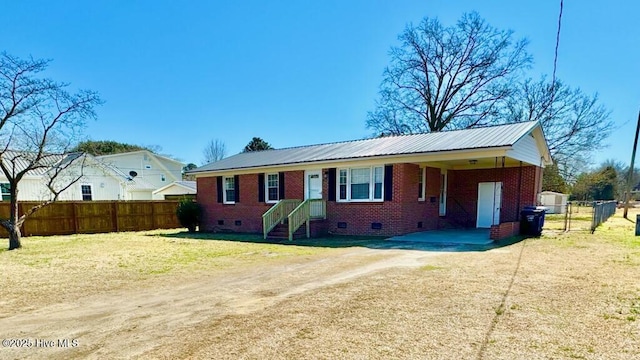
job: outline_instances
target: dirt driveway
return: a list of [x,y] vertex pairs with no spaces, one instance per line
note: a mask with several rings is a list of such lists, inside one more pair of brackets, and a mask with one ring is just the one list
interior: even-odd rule
[[[156,355],[163,358],[163,351],[170,351],[189,342],[189,336],[181,337],[176,334],[188,333],[196,326],[209,325],[212,320],[260,312],[285,300],[329,286],[346,283],[377,273],[400,267],[420,267],[439,254],[419,251],[390,250],[378,250],[363,248],[353,248],[345,250],[336,250],[322,256],[295,258],[275,264],[236,268],[218,272],[214,275],[182,276],[164,281],[151,281],[142,288],[117,291],[82,298],[76,301],[53,304],[0,319],[2,338],[23,338],[55,340],[56,344],[50,348],[36,349],[37,344],[29,349],[0,349],[0,356],[18,357],[66,358],[70,357],[127,358],[144,355],[148,351],[161,350]],[[79,345],[74,349],[57,347],[57,339],[77,339]]]
[[[456,252],[348,247],[282,258],[272,262],[229,266],[213,271],[177,272],[133,282],[134,287],[127,286],[76,296],[68,294],[54,301],[38,300],[35,306],[11,309],[11,302],[4,304],[0,319],[0,334],[3,339],[30,339],[36,342],[29,348],[0,348],[0,358],[136,358],[295,359],[299,358],[338,359],[386,359],[390,358],[459,359],[546,359],[550,358],[609,359],[640,359],[640,284],[637,279],[640,267],[640,245],[631,238],[626,242],[614,238],[549,234],[539,239],[532,239],[487,251]],[[59,339],[78,340],[62,348]],[[40,280],[46,286],[46,277]]]

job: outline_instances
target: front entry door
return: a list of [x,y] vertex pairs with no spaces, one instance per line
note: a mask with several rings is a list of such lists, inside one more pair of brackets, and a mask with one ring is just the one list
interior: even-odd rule
[[440,189],[439,206],[439,215],[441,216],[445,216],[446,214],[447,202],[447,184],[448,178],[447,173],[447,169],[441,169]]
[[[322,181],[321,170],[306,170],[305,173],[305,199],[322,199]],[[322,209],[323,208],[311,205],[310,212],[311,217],[316,217],[322,215]]]
[[501,198],[502,182],[482,182],[478,184],[477,228],[488,228],[492,225],[498,225],[500,221]]

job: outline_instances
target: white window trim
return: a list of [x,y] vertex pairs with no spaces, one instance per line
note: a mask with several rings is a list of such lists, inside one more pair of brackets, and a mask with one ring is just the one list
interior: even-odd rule
[[[278,203],[280,200],[279,196],[281,195],[279,194],[280,188],[280,178],[279,173],[265,173],[265,179],[264,183],[265,187],[265,203]],[[270,200],[269,197],[269,177],[270,175],[274,175],[276,176],[277,184],[276,189],[277,187],[277,199],[275,200]]]
[[[7,185],[7,191],[9,192],[1,192],[1,189],[0,192],[0,202],[3,201],[10,201],[11,192],[10,191],[10,183],[6,182],[8,183],[1,183]],[[9,200],[3,200],[4,196],[9,196]]]
[[[80,185],[80,190],[81,200],[84,201],[93,201],[94,194],[93,191],[93,185],[88,183],[84,183]],[[88,186],[90,190],[91,200],[84,200],[84,195],[82,189],[83,186]]]
[[[380,165],[381,166],[370,166],[346,168],[341,168],[337,169],[336,184],[336,201],[345,203],[352,202],[384,202],[385,187],[385,178],[384,166]],[[369,169],[369,199],[351,199],[351,169]],[[374,198],[375,183],[374,181],[376,168],[381,168],[382,179],[381,180],[381,196],[378,200]],[[340,199],[340,171],[345,169],[347,173],[346,180],[347,178],[346,187],[346,199]]]
[[234,196],[235,194],[235,180],[234,176],[223,176],[222,183],[223,191],[223,204],[235,204],[235,198],[232,200],[227,200],[227,190],[226,185],[227,187],[227,181],[225,180],[230,178],[233,179],[234,183]]
[[420,197],[418,197],[418,201],[425,201],[426,199],[426,167],[421,167],[420,169],[420,173],[422,177],[422,183],[421,188],[422,196]]

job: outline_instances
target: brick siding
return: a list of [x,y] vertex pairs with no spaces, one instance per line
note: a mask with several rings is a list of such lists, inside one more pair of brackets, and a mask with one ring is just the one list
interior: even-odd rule
[[516,221],[514,222],[508,222],[502,223],[498,225],[492,225],[490,229],[490,239],[495,240],[499,240],[503,239],[519,234],[520,230],[520,222]]
[[447,217],[462,218],[468,219],[475,226],[477,213],[478,183],[483,182],[503,182],[500,223],[518,221],[520,210],[527,205],[535,205],[540,188],[540,168],[533,166],[518,167],[471,170],[448,170],[448,186]]
[[[403,163],[393,165],[393,197],[392,201],[376,202],[345,202],[327,201],[327,219],[323,221],[314,221],[311,225],[311,232],[316,235],[325,233],[351,235],[371,235],[390,236],[425,230],[438,229],[439,223],[440,169],[427,167],[425,201],[418,201],[419,165]],[[470,217],[475,227],[478,190],[478,182],[503,181],[503,193],[501,222],[507,223],[519,220],[519,210],[526,205],[534,204],[541,185],[541,169],[532,165],[514,168],[471,170],[448,170],[448,185],[447,218]],[[199,177],[197,200],[203,207],[203,214],[201,228],[205,231],[231,231],[255,233],[262,233],[262,214],[273,205],[258,201],[258,174],[239,175],[240,201],[235,204],[223,204],[217,202],[216,177]],[[285,199],[304,199],[304,171],[292,171],[285,174]],[[323,197],[327,200],[328,188],[328,169],[322,169]],[[372,223],[381,223],[381,229],[372,229]],[[337,223],[346,223],[346,228],[339,228]]]
[[[262,215],[273,205],[258,201],[258,174],[239,175],[240,201],[233,204],[225,204],[217,202],[217,190],[216,177],[197,178],[199,188],[196,201],[203,206],[203,214],[200,228],[206,231],[231,231],[257,233],[262,233]],[[304,199],[304,171],[293,171],[285,173],[285,198],[294,199]],[[239,225],[235,225],[237,221],[241,221]]]

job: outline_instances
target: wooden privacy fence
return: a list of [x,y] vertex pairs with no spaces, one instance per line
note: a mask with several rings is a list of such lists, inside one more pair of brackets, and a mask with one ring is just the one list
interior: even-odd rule
[[[176,215],[176,211],[179,201],[69,201],[53,203],[39,210],[27,218],[21,229],[22,235],[29,236],[62,235],[84,233],[100,233],[130,231],[138,231],[158,229],[177,228],[181,227]],[[8,202],[0,202],[0,217],[5,219],[9,217],[10,210]],[[30,202],[20,202],[19,207],[19,214],[22,214],[38,203]],[[7,237],[7,233],[3,228],[0,232],[0,236]]]

